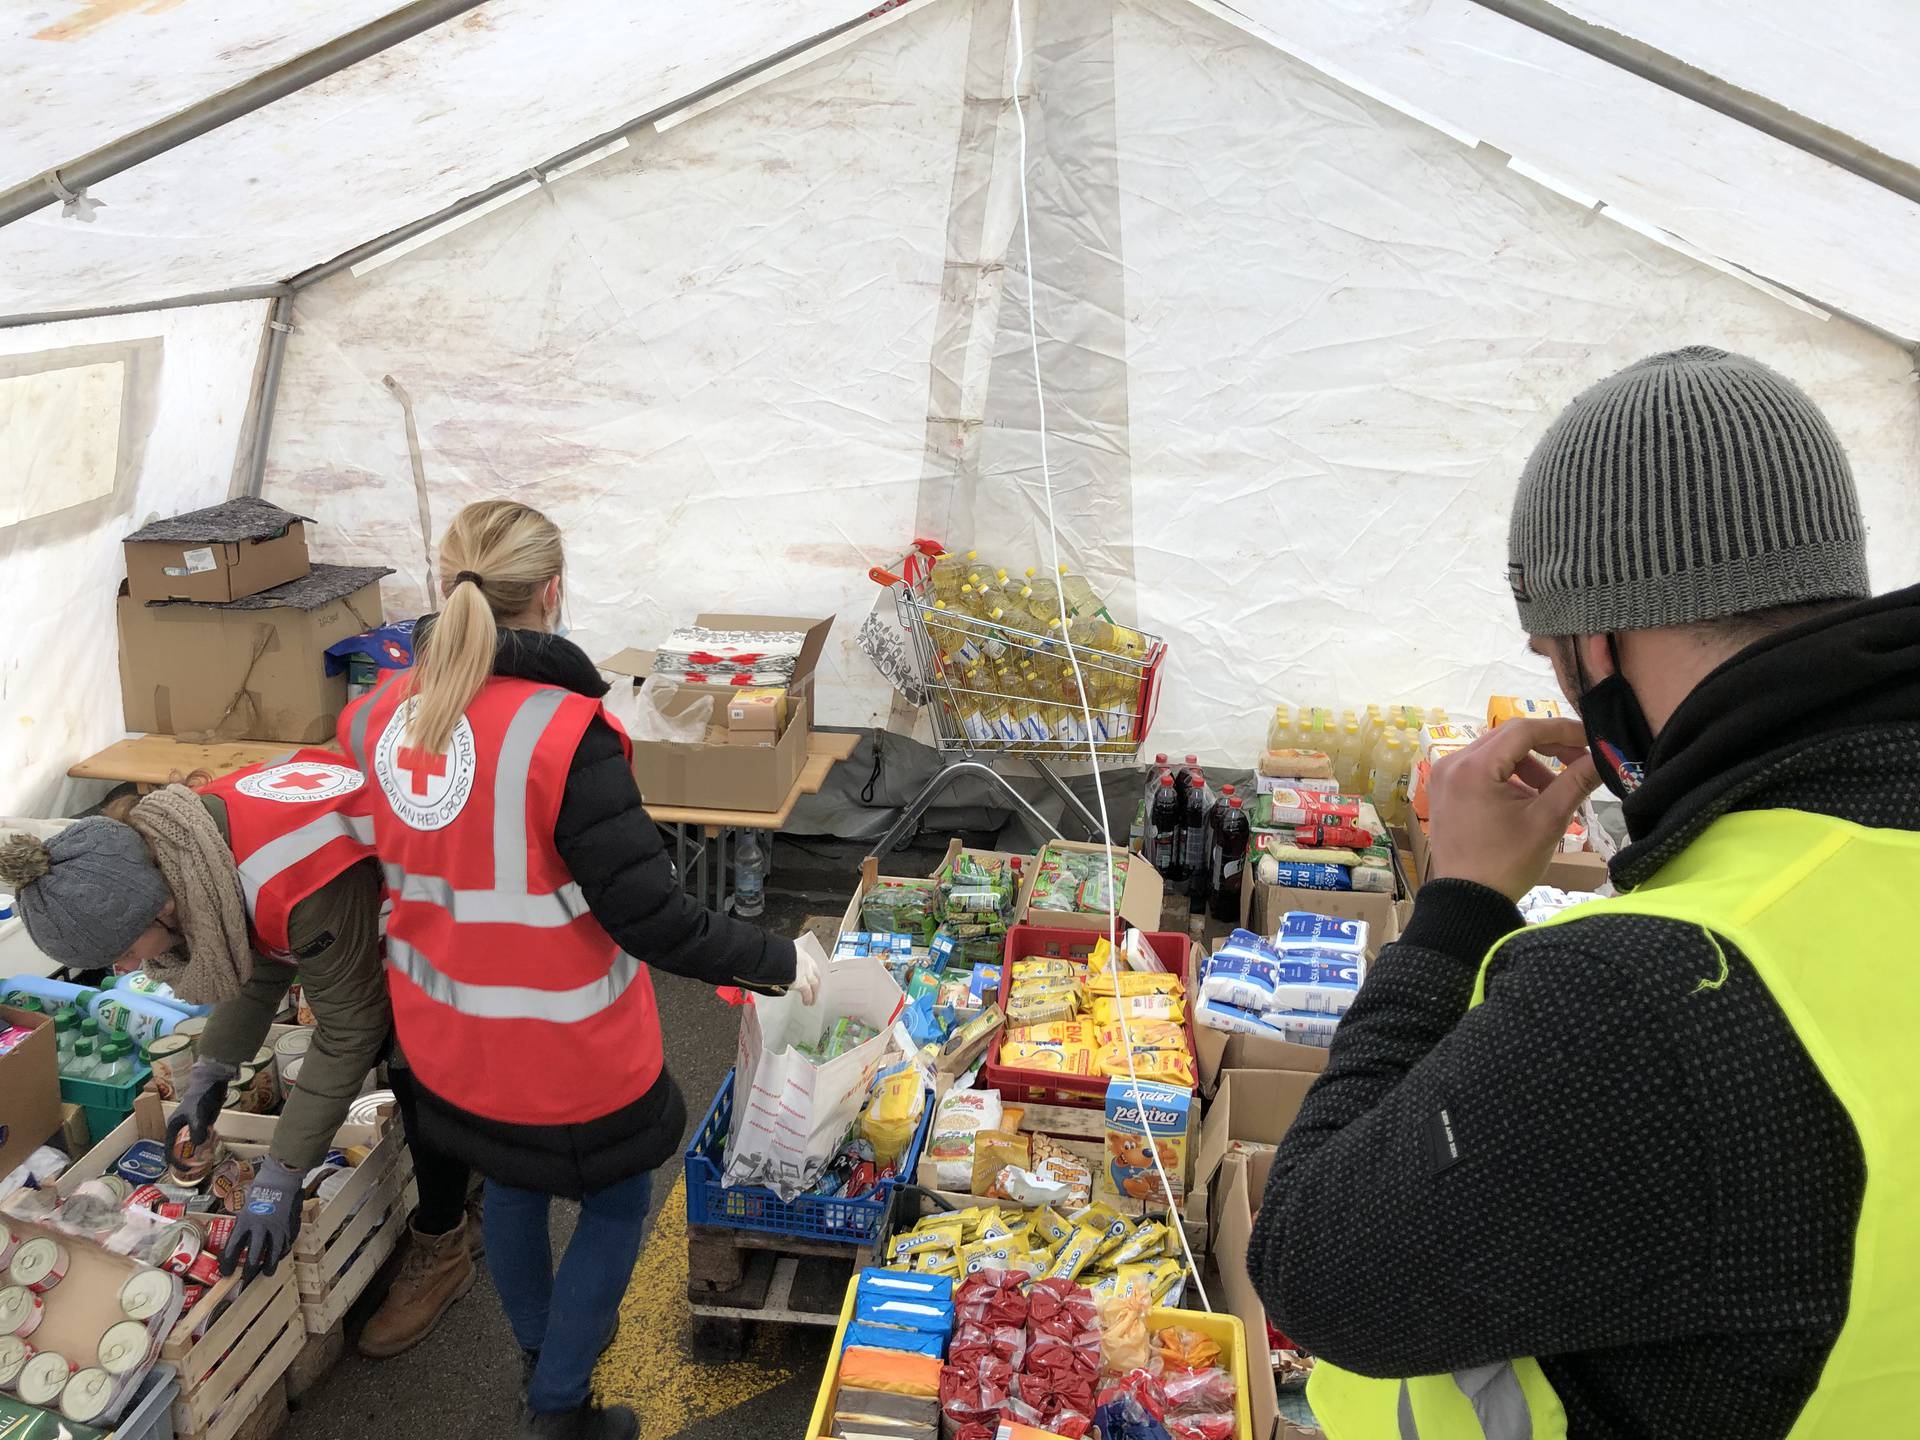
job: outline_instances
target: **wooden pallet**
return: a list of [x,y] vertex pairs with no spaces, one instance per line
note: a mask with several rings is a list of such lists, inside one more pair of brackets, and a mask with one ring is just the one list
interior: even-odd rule
[[[878,1263],[875,1246],[724,1228],[688,1227],[688,1304],[693,1319],[692,1354],[697,1361],[710,1362],[731,1361],[745,1352],[745,1328],[750,1322],[835,1328],[839,1323],[838,1299],[844,1292],[846,1281],[864,1267]],[[822,1290],[834,1298],[815,1308],[796,1303],[794,1293],[803,1269],[833,1272]]]

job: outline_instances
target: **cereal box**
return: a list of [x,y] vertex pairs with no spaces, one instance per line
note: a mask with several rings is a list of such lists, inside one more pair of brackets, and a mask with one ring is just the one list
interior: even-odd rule
[[[1185,1195],[1193,1096],[1191,1089],[1154,1082],[1117,1078],[1109,1081],[1105,1104],[1105,1136],[1109,1153],[1109,1171],[1115,1190],[1130,1198],[1178,1209]],[[1152,1152],[1156,1150],[1174,1194],[1166,1195]]]

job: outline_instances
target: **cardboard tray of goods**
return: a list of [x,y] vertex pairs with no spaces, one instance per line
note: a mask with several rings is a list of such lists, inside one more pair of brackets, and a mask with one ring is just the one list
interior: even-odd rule
[[[1221,1347],[1223,1360],[1235,1381],[1236,1440],[1255,1440],[1254,1422],[1249,1402],[1248,1351],[1243,1325],[1234,1315],[1158,1307],[1148,1313],[1147,1326],[1150,1333],[1181,1326],[1202,1333]],[[831,1350],[804,1440],[825,1440],[837,1397],[840,1359],[845,1347],[845,1334],[853,1316],[858,1283],[857,1273],[849,1283]]]

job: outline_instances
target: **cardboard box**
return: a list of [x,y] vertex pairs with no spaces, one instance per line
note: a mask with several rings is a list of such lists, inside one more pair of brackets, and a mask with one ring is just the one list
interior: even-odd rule
[[125,724],[135,732],[308,743],[333,741],[339,713],[347,702],[347,676],[327,676],[323,656],[327,646],[385,622],[378,582],[390,568],[319,565],[308,577],[226,605],[184,602],[141,604],[122,587],[119,603],[120,665]]
[[[1594,892],[1609,878],[1607,861],[1596,852],[1586,850],[1577,852],[1561,852],[1554,855],[1540,883],[1563,890]],[[1411,829],[1408,848],[1413,862],[1416,886],[1424,885],[1430,877],[1431,856],[1425,824],[1416,823]]]
[[1411,908],[1411,901],[1399,901],[1385,893],[1321,890],[1262,885],[1254,877],[1253,867],[1246,868],[1241,899],[1241,927],[1270,938],[1284,913],[1297,910],[1366,921],[1369,927],[1368,954],[1371,959],[1385,945],[1397,937]]
[[0,1176],[4,1176],[25,1160],[32,1151],[62,1131],[62,1116],[55,1037],[51,1017],[0,1004],[0,1028],[17,1025],[35,1032],[0,1058]]
[[778,737],[775,731],[743,730],[711,730],[709,736],[711,741],[731,747],[770,750],[777,747]]
[[125,538],[124,547],[130,596],[141,603],[175,600],[221,603],[242,599],[310,574],[304,519],[263,500],[241,497],[213,507],[153,523]]
[[1149,1204],[1165,1203],[1170,1210],[1178,1213],[1186,1196],[1192,1148],[1191,1137],[1195,1107],[1193,1092],[1186,1087],[1116,1078],[1108,1081],[1104,1110],[1104,1125],[1109,1177],[1114,1190]]
[[[694,623],[716,629],[795,630],[806,634],[788,693],[789,715],[785,730],[774,745],[731,743],[724,724],[736,687],[683,684],[663,709],[667,717],[680,716],[707,697],[712,698],[714,722],[703,742],[634,741],[634,769],[643,795],[650,804],[763,812],[779,811],[796,785],[807,758],[812,709],[812,680],[833,620],[738,614],[701,614]],[[653,652],[630,647],[600,664],[601,669],[631,678],[636,689],[645,685],[652,673]]]
[[1299,1044],[1273,1037],[1224,1032],[1205,1025],[1195,1025],[1196,1061],[1202,1095],[1211,1098],[1217,1094],[1222,1075],[1234,1070],[1281,1071],[1312,1076],[1325,1069],[1329,1049]]
[[1214,1239],[1214,1252],[1227,1307],[1242,1323],[1246,1339],[1250,1399],[1255,1440],[1271,1440],[1279,1423],[1278,1392],[1272,1378],[1272,1352],[1267,1340],[1265,1310],[1246,1268],[1255,1209],[1271,1171],[1271,1156],[1261,1155],[1244,1162],[1228,1161],[1220,1170],[1219,1226]]
[[1033,891],[1048,853],[1060,851],[1101,854],[1111,850],[1117,861],[1125,860],[1127,867],[1115,908],[1122,923],[1144,931],[1159,931],[1165,890],[1161,876],[1148,862],[1120,847],[1108,847],[1090,843],[1053,840],[1044,844],[1023,886],[1016,911],[1021,923],[1051,928],[1107,931],[1107,913],[1082,913],[1030,909]]
[[1233,1142],[1238,1141],[1277,1146],[1287,1133],[1319,1071],[1237,1068],[1221,1072],[1219,1087],[1202,1126],[1194,1160],[1193,1180],[1186,1207],[1190,1223],[1208,1222],[1209,1233],[1217,1237],[1223,1188],[1217,1183]]
[[728,732],[762,732],[771,740],[786,728],[789,700],[787,690],[780,688],[751,688],[738,691],[728,698],[726,724]]

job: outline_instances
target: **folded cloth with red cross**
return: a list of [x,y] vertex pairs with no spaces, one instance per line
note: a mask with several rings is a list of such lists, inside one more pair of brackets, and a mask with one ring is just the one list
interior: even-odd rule
[[656,650],[651,673],[689,683],[783,687],[792,683],[797,660],[807,639],[804,631],[717,630],[695,624],[678,628]]

